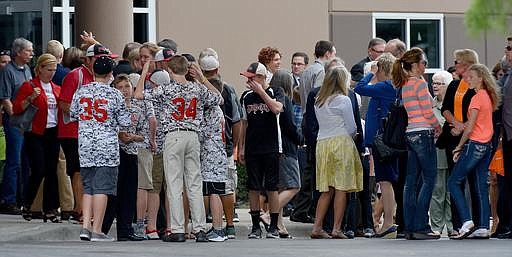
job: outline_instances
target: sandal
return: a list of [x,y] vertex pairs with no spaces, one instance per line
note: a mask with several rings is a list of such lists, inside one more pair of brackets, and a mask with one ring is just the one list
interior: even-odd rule
[[310,236],[311,239],[329,239],[333,238],[326,232],[327,231],[321,230],[317,233],[312,232]]
[[334,231],[334,229],[331,233],[332,240],[333,239],[348,239],[348,238],[341,230],[337,231]]

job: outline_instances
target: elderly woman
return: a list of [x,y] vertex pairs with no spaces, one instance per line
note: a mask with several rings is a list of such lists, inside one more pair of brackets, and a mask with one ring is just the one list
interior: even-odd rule
[[[451,214],[449,194],[447,190],[448,166],[446,156],[445,149],[440,149],[436,149],[437,157],[437,173],[436,184],[435,184],[430,205],[430,221],[433,231],[441,234],[445,225],[449,236],[455,235],[451,221]],[[438,71],[432,77],[432,86],[434,93],[434,105],[433,110],[441,126],[444,126],[445,120],[442,115],[441,110],[447,87],[453,79],[452,75],[446,71]]]
[[57,138],[57,104],[60,94],[60,87],[53,83],[52,79],[56,71],[58,61],[52,54],[43,54],[38,59],[35,71],[36,77],[33,79],[24,83],[20,88],[14,100],[13,107],[13,113],[18,114],[23,113],[30,104],[35,105],[38,109],[32,122],[32,130],[25,133],[25,147],[31,169],[31,173],[25,199],[26,200],[22,215],[24,219],[31,220],[30,206],[33,202],[43,178],[45,178],[44,182],[43,211],[44,212],[43,221],[59,222],[57,210],[59,206],[57,179],[57,166],[59,151],[59,144]]
[[[315,221],[310,238],[335,238],[344,239],[348,238],[340,230],[346,205],[346,192],[360,192],[363,187],[363,170],[359,154],[353,139],[356,134],[356,125],[352,109],[352,104],[348,96],[348,88],[350,81],[350,74],[344,66],[339,66],[328,70],[315,102],[315,111],[319,127],[316,154],[316,189],[322,193],[317,204]],[[323,220],[330,203],[334,197],[334,220],[331,235],[322,230]]]
[[[393,64],[396,58],[389,53],[384,53],[378,58],[376,63],[372,65],[370,73],[357,83],[354,91],[363,96],[371,97],[366,115],[365,124],[365,136],[364,141],[366,147],[371,147],[378,131],[382,129],[382,119],[387,117],[389,111],[389,107],[396,99],[396,91],[391,82],[391,73]],[[380,161],[374,159],[374,164],[376,180],[380,185],[384,210],[384,222],[380,230],[376,233],[375,237],[388,238],[396,238],[397,230],[397,226],[393,224],[393,220],[395,207],[395,195],[391,184],[398,181],[398,166],[397,159],[389,161]],[[378,83],[371,85],[370,82],[376,76]]]
[[[443,126],[443,131],[437,143],[438,148],[445,148],[447,164],[448,164],[448,174],[451,174],[454,166],[453,155],[453,151],[459,142],[464,128],[464,124],[468,119],[468,109],[472,98],[476,92],[468,86],[466,75],[470,66],[479,62],[477,53],[473,50],[469,49],[459,49],[454,51],[454,61],[456,74],[463,79],[457,80],[453,80],[447,87],[441,111],[446,120]],[[454,206],[451,206],[453,227],[457,231],[461,228],[462,223]],[[476,192],[472,186],[470,186],[471,197],[476,199]],[[467,177],[471,185],[475,177],[471,174]],[[464,188],[465,183],[461,183],[461,187]],[[477,206],[473,204],[475,209]],[[480,219],[474,219],[477,221]]]

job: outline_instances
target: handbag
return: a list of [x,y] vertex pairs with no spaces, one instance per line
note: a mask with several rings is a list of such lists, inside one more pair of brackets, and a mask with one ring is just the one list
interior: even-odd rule
[[[38,110],[38,107],[37,107],[31,103],[27,106],[27,107],[22,113],[18,114],[14,114],[9,117],[9,122],[10,126],[20,129],[22,132],[31,131],[32,129],[32,122],[34,117]],[[35,87],[34,82],[30,81],[30,85],[31,84],[34,89]]]
[[380,162],[386,162],[391,161],[398,157],[398,156],[404,152],[406,152],[406,150],[397,149],[389,146],[384,143],[383,140],[383,135],[384,134],[380,133],[374,137],[374,140],[372,146],[372,153],[374,160],[376,160]]
[[397,93],[396,101],[390,106],[388,116],[384,126],[383,136],[382,137],[383,141],[387,146],[401,150],[406,150],[406,138],[405,134],[408,123],[408,117],[407,112],[405,108],[402,103],[402,98],[401,96],[402,88],[401,87]]

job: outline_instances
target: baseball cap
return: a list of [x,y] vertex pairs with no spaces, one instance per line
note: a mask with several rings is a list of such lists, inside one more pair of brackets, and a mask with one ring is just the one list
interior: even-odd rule
[[108,48],[102,45],[98,44],[94,44],[94,45],[89,46],[86,51],[86,57],[91,57],[108,56],[112,58],[113,59],[115,59],[119,57],[119,55],[113,54],[111,52]]
[[170,76],[168,72],[163,70],[156,70],[150,75],[149,79],[151,82],[157,85],[169,84],[170,82]]
[[9,50],[0,50],[0,56],[4,56],[5,55],[10,56],[11,55],[11,51]]
[[205,71],[209,71],[217,69],[220,65],[218,59],[213,56],[209,55],[211,56],[206,56],[200,59],[199,58],[199,63],[201,70]]
[[102,55],[104,56],[99,56],[95,61],[93,65],[93,69],[94,73],[100,75],[104,75],[109,73],[112,72],[113,68],[114,68],[115,64],[114,60],[109,56],[107,55]]
[[168,61],[169,59],[175,55],[175,53],[172,49],[166,48],[162,48],[164,49],[161,49],[155,54],[154,61]]
[[242,75],[248,78],[254,77],[254,76],[258,75],[262,75],[266,76],[267,72],[267,70],[264,65],[258,62],[254,62],[256,63],[251,63],[249,67],[248,67],[246,71],[240,73],[240,75]]

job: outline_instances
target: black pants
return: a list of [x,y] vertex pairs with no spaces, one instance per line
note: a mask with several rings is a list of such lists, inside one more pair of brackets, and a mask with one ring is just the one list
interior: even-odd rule
[[[364,229],[369,228],[373,229],[374,227],[372,212],[370,189],[369,180],[369,158],[370,157],[366,156],[361,159],[363,166],[363,190],[359,192],[347,194],[348,202],[347,207],[344,218],[346,226],[345,231],[351,230],[355,232],[358,225],[359,216],[361,218],[361,222]],[[360,212],[358,212],[358,206],[360,206]]]
[[316,175],[315,170],[316,164],[315,159],[310,152],[314,150],[308,149],[307,154],[308,157],[304,167],[300,167],[301,171],[301,186],[300,190],[295,197],[294,209],[291,215],[292,216],[298,219],[303,219],[309,216],[313,217],[315,213],[316,203],[312,201],[313,197],[313,192],[316,186]]
[[399,174],[398,176],[398,180],[392,184],[395,196],[396,208],[396,220],[395,222],[398,226],[398,231],[401,232],[403,231],[405,227],[404,223],[403,210],[403,192],[405,185],[405,180],[407,172],[407,166],[408,154],[409,153],[405,152],[398,157],[398,170]]
[[499,223],[497,229],[497,233],[503,233],[512,230],[512,140],[505,141],[507,137],[505,136],[502,141],[505,176],[498,175],[498,186],[499,190],[498,203],[498,211]]
[[29,132],[25,133],[25,148],[28,158],[31,171],[28,181],[28,187],[26,191],[25,205],[29,206],[33,203],[43,178],[44,178],[43,201],[43,212],[47,213],[58,209],[60,205],[58,190],[57,167],[59,151],[59,144],[57,138],[57,127],[46,129],[43,135],[39,135]]
[[117,196],[109,196],[107,207],[102,227],[102,232],[108,234],[115,217],[117,220],[117,237],[124,237],[133,234],[132,222],[136,212],[136,206],[138,182],[138,162],[137,155],[127,154],[124,150],[120,149],[120,162],[117,187]]

